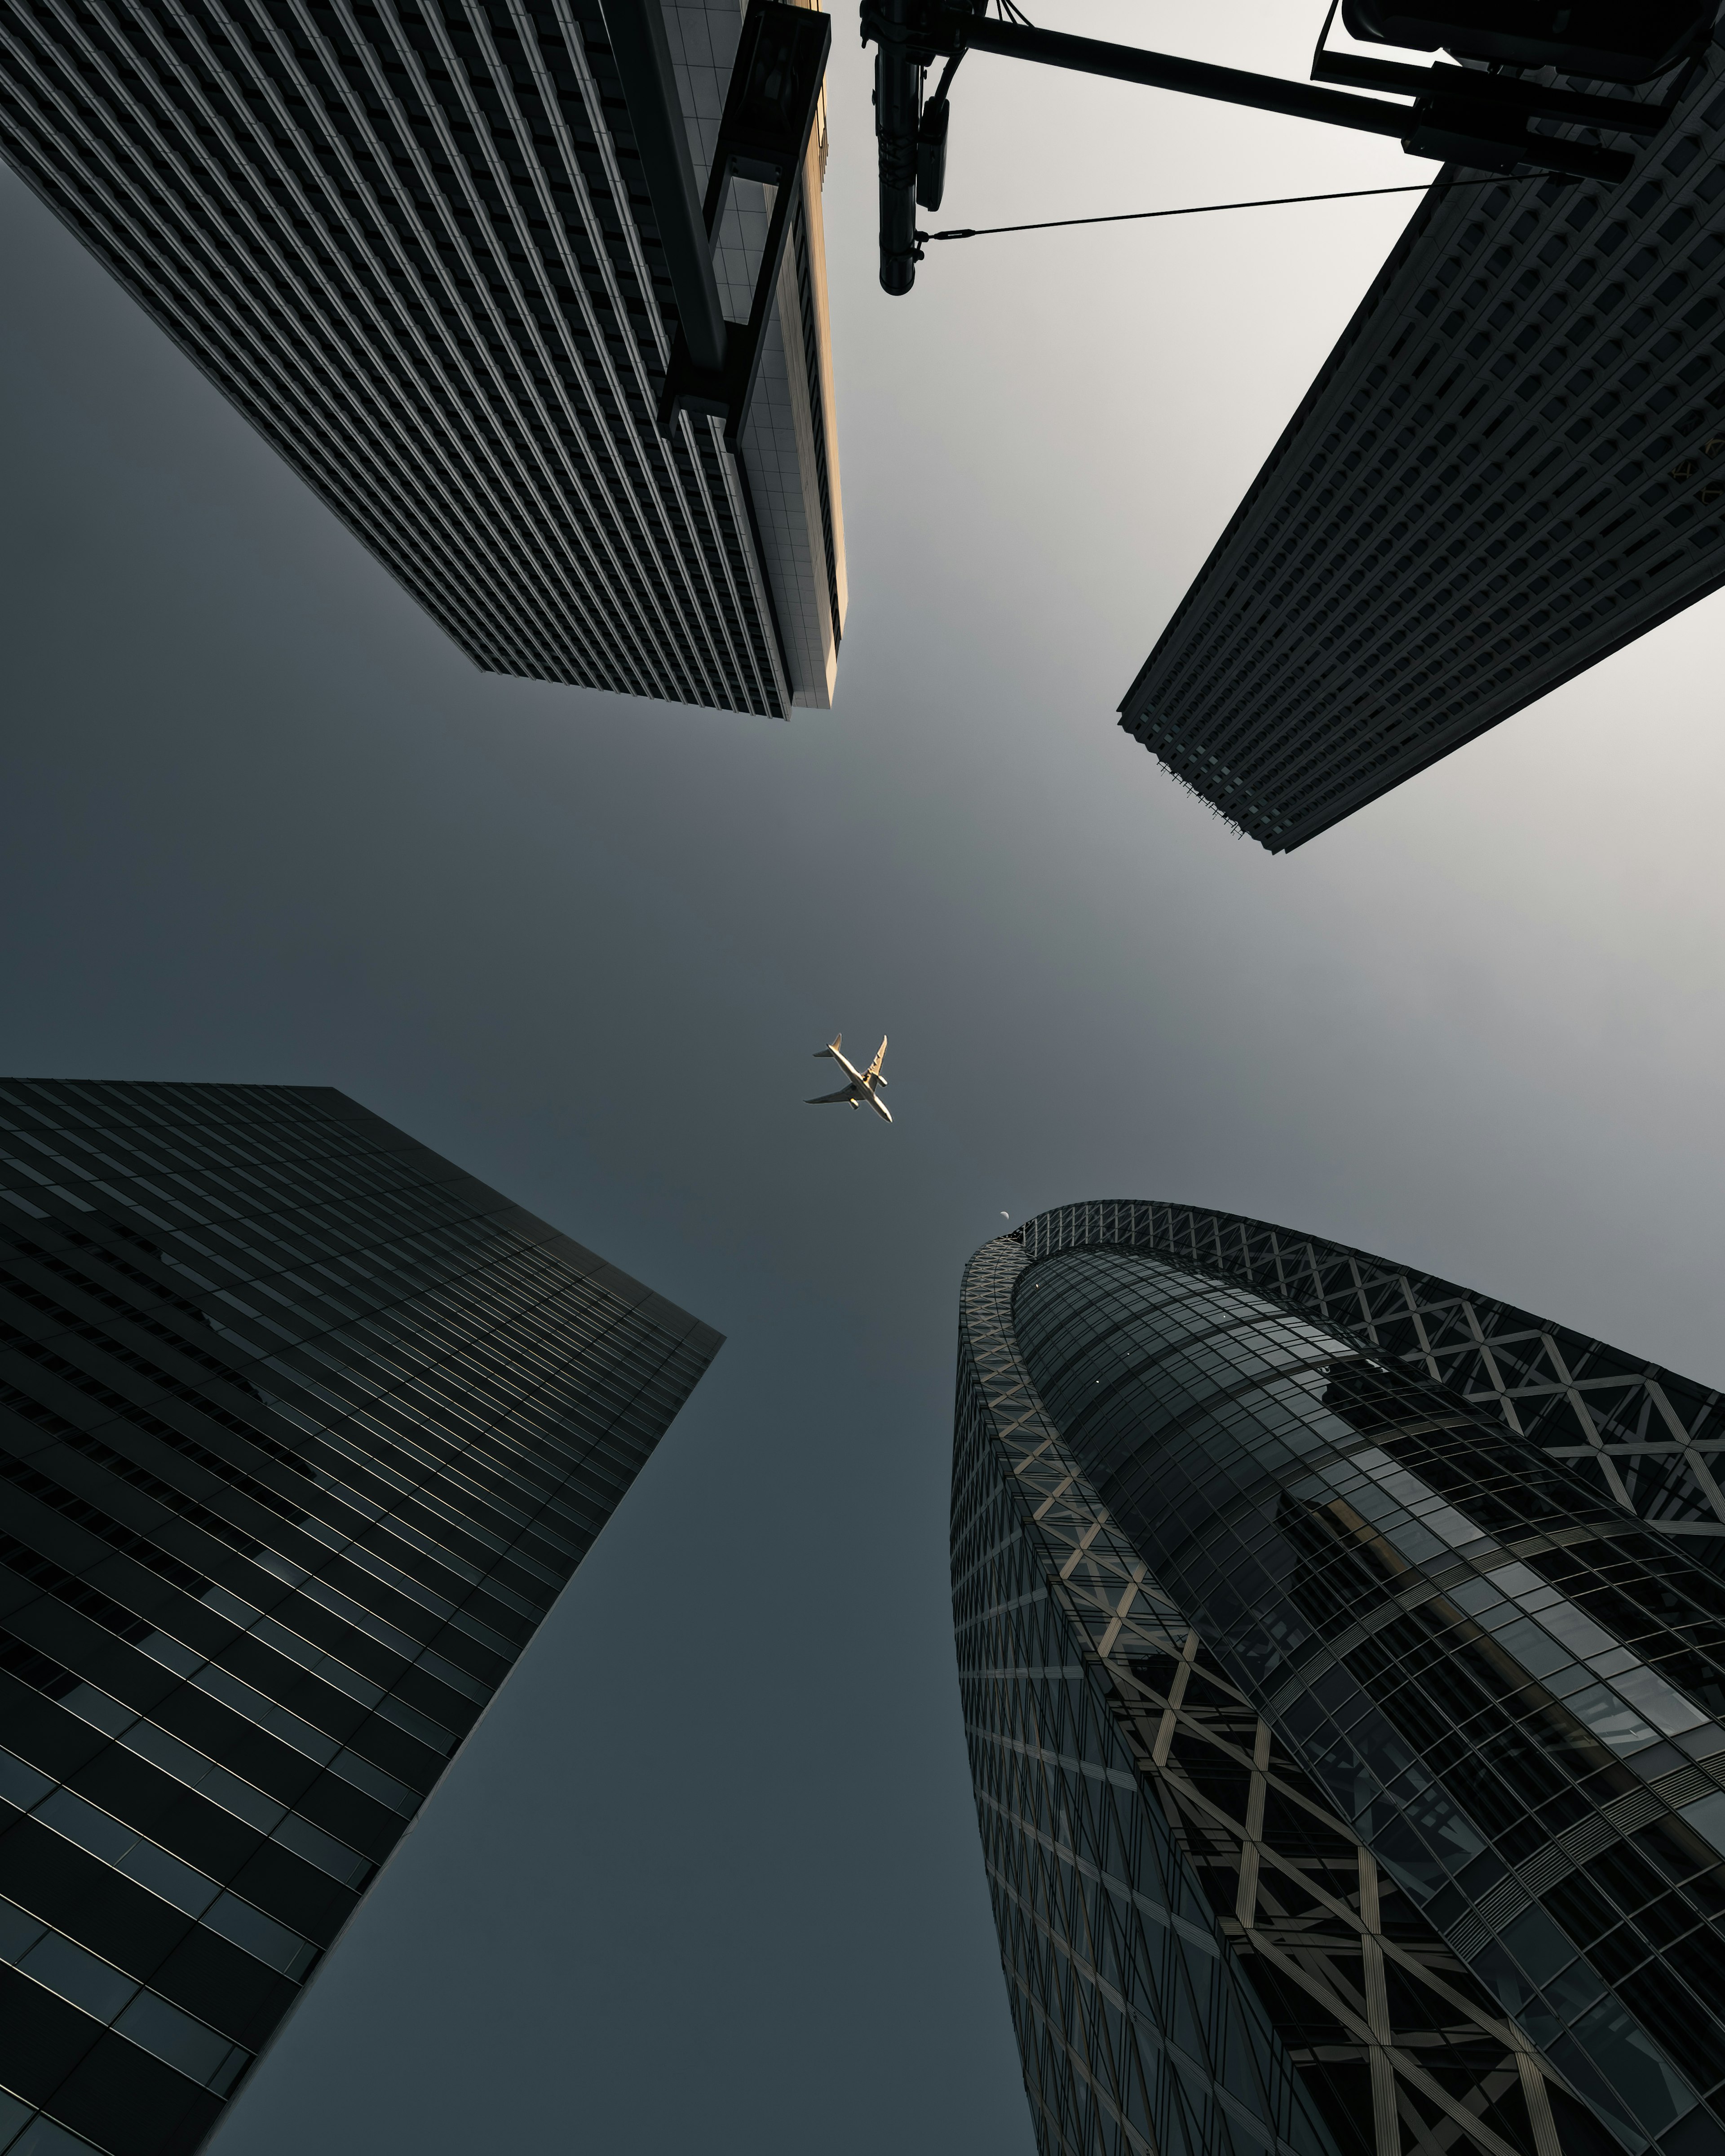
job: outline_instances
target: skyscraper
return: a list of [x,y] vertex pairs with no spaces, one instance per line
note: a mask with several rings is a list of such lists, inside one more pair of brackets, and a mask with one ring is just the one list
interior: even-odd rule
[[[679,322],[671,277],[599,0],[126,0],[95,12],[57,0],[0,0],[0,151],[482,669],[781,717],[794,705],[829,705],[846,597],[821,211],[824,106],[798,186],[749,422],[732,454],[713,418],[680,416],[662,438],[655,414]],[[664,23],[699,183],[705,184],[742,20],[737,0],[665,0]],[[743,311],[768,225],[760,184],[741,179],[718,234],[721,297]]]
[[19,2156],[176,2156],[198,2147],[721,1345],[718,1335],[335,1091],[303,1087],[0,1081],[0,2148]]
[[1720,1397],[1630,1356],[1387,1260],[1233,1216],[1127,1201],[1061,1208],[982,1248],[963,1286],[952,1524],[955,1627],[978,1819],[1029,2094],[1043,2156],[1174,2151],[1399,2156],[1437,2148],[1520,2156],[1719,2156],[1725,2136],[1725,1509],[1712,1463],[1725,1439]]
[[[1272,852],[1296,847],[1725,583],[1725,392],[1717,267],[1725,247],[1725,50],[1718,32],[1659,135],[1612,141],[1637,155],[1635,175],[1620,187],[1531,177],[1436,190],[1422,202],[1122,701],[1120,723],[1183,783]],[[1478,176],[1445,168],[1443,182],[1476,182]]]

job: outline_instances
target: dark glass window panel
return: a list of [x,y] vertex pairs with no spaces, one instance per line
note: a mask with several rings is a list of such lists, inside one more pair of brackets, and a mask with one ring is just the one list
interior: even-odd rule
[[0,2081],[30,2104],[46,2101],[101,2034],[101,2025],[66,2001],[7,1966],[0,1966]]
[[0,1788],[35,1815],[0,1810],[0,1881],[22,1925],[51,1928],[27,1949],[116,2021],[79,2085],[82,2119],[54,2114],[116,2155],[198,2138],[283,2012],[709,1359],[717,1337],[336,1096],[291,1090],[0,1085],[0,1120],[56,1152],[67,1180],[99,1172],[115,1191],[96,1210],[12,1204],[0,1175]]
[[189,2156],[220,2114],[221,2100],[148,2052],[116,2033],[105,2033],[49,2100],[51,2116],[116,2156]]

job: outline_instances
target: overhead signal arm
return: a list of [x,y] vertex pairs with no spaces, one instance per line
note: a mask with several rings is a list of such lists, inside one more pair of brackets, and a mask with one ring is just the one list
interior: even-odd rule
[[[1327,19],[1312,72],[1320,80],[1303,84],[1039,28],[986,14],[987,0],[861,0],[862,40],[876,44],[875,99],[880,179],[880,280],[895,296],[910,291],[922,254],[916,210],[942,206],[949,116],[946,91],[956,64],[967,51],[987,52],[1398,139],[1407,153],[1506,174],[1525,164],[1577,177],[1615,182],[1628,177],[1635,162],[1629,153],[1531,131],[1535,118],[1607,131],[1649,136],[1669,116],[1670,106],[1552,88],[1517,76],[1440,64],[1424,68],[1325,52]],[[1404,104],[1335,90],[1327,82],[1393,91],[1412,100]],[[948,62],[934,98],[923,104],[927,69],[942,57]]]

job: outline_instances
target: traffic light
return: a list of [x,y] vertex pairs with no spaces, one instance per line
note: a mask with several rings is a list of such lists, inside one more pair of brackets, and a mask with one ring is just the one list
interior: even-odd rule
[[1717,12],[1716,0],[1579,0],[1579,4],[1555,8],[1547,0],[1476,0],[1440,8],[1399,5],[1397,0],[1342,0],[1343,24],[1356,39],[1424,51],[1443,49],[1455,58],[1534,69],[1550,67],[1567,74],[1630,85],[1652,81],[1692,57],[1703,44]]
[[[1545,72],[1631,86],[1684,68],[1701,54],[1717,0],[1589,0],[1568,8],[1517,0],[1452,0],[1448,16],[1394,13],[1396,0],[1341,0],[1343,23],[1360,41],[1449,51],[1470,64],[1413,65],[1326,45],[1337,5],[1325,20],[1308,83],[1299,83],[1032,27],[1004,0],[999,18],[988,15],[989,0],[861,0],[861,37],[876,46],[875,99],[880,187],[880,283],[890,295],[909,293],[922,254],[916,209],[938,209],[943,193],[952,68],[972,49],[1390,136],[1410,154],[1486,172],[1542,172],[1610,183],[1625,181],[1635,167],[1632,151],[1602,144],[1599,135],[1655,135],[1674,110],[1675,89],[1661,101],[1609,95],[1538,78]],[[1410,103],[1341,94],[1328,84],[1388,92]],[[932,97],[924,103],[927,70],[941,57],[948,62]]]

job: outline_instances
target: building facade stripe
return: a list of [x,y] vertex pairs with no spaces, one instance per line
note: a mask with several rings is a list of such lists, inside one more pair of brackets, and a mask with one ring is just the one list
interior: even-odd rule
[[711,1358],[719,1336],[338,1094],[316,1088],[0,1082],[0,2145],[48,2155],[174,2156],[201,2143]]
[[[783,716],[794,702],[829,704],[841,612],[809,598],[842,550],[835,490],[806,475],[832,516],[799,537],[794,516],[757,539],[746,498],[773,474],[757,443],[732,457],[710,419],[682,418],[663,439],[654,419],[676,323],[670,283],[597,0],[38,0],[0,5],[0,151],[480,667],[550,681]],[[829,404],[830,358],[821,310],[813,356],[798,336],[757,396],[758,412],[781,432],[801,390]],[[820,183],[813,161],[798,198]]]
[[1620,188],[1532,177],[1431,193],[1420,206],[1122,701],[1121,723],[1182,783],[1273,852],[1300,844],[1716,588],[1725,577],[1725,390],[1721,388],[1720,270],[1725,260],[1725,49],[1717,35],[1661,132],[1637,151],[1636,174]]

